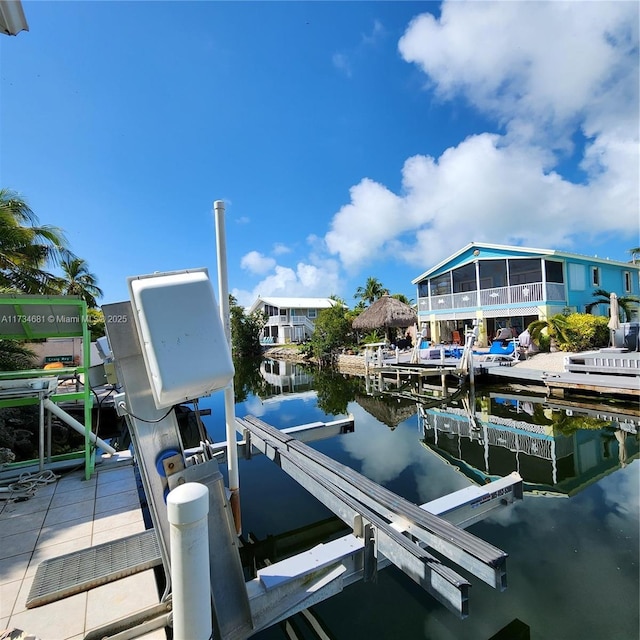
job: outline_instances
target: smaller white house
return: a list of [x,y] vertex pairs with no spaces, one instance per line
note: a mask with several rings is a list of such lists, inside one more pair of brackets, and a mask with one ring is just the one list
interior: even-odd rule
[[329,298],[293,297],[265,297],[259,296],[249,309],[249,313],[256,311],[264,311],[269,318],[263,329],[261,340],[262,344],[282,344],[294,342],[304,342],[313,334],[317,317],[321,310],[333,307],[337,303]]

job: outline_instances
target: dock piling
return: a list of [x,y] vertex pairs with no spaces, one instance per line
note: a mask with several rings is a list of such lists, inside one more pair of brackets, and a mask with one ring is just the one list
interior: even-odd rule
[[170,525],[170,545],[172,562],[171,569],[173,589],[173,637],[177,640],[208,640],[212,633],[211,600],[208,563],[202,561],[209,557],[209,543],[207,518],[209,510],[209,490],[205,485],[195,482],[188,482],[177,487],[169,492],[167,499],[167,512]]

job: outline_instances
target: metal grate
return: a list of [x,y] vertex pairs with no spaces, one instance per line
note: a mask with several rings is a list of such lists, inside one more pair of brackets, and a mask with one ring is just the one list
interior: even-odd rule
[[154,567],[162,563],[160,550],[155,530],[151,529],[144,532],[44,561],[39,565],[26,604],[26,608],[34,608],[93,588]]

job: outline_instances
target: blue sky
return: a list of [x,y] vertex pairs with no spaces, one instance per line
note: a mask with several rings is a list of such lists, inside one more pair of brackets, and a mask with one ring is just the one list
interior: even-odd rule
[[373,275],[394,293],[417,297],[410,280],[472,241],[551,248],[626,261],[639,240],[638,67],[638,4],[634,2],[444,2],[25,2],[23,6],[30,31],[0,38],[0,185],[22,193],[42,222],[63,228],[75,253],[86,259],[105,293],[103,304],[128,299],[126,276],[207,266],[216,285],[216,244],[212,201],[225,200],[229,290],[247,307],[257,296],[339,295],[352,305],[356,289]]

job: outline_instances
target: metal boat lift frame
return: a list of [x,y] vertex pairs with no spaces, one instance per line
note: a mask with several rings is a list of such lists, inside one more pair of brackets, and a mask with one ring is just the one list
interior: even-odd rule
[[[509,477],[473,492],[466,490],[441,499],[431,510],[415,505],[305,445],[289,433],[282,432],[254,418],[236,419],[237,429],[245,435],[245,447],[254,447],[272,459],[352,528],[353,533],[260,570],[256,578],[245,583],[240,559],[239,544],[224,482],[211,444],[204,442],[198,454],[192,455],[183,447],[174,410],[158,410],[154,404],[129,301],[104,306],[107,332],[122,393],[115,398],[116,407],[127,418],[138,466],[158,539],[167,585],[161,604],[146,616],[141,615],[92,632],[91,637],[129,638],[171,623],[171,563],[166,501],[167,493],[184,482],[200,482],[208,487],[210,499],[209,522],[211,602],[215,638],[234,640],[247,637],[341,591],[344,586],[360,579],[373,579],[378,568],[392,562],[460,617],[468,615],[468,581],[443,563],[444,556],[497,589],[506,588],[506,553],[458,528],[484,517],[490,510],[501,508],[523,497],[520,476]],[[335,434],[336,422],[329,427]]]

